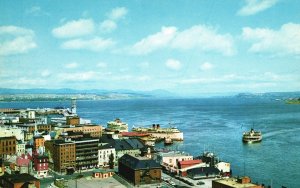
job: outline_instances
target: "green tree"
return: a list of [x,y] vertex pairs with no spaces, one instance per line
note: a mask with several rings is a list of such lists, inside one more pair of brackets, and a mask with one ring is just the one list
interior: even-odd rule
[[109,157],[109,168],[112,169],[114,168],[114,156],[112,152]]

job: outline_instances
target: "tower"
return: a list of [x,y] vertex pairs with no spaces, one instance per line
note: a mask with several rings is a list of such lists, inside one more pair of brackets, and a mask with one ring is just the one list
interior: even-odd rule
[[72,114],[76,114],[76,98],[72,98],[71,107],[71,112]]

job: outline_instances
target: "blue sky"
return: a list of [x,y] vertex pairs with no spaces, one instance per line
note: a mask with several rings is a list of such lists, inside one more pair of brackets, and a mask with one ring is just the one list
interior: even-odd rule
[[113,89],[148,90],[163,89],[183,95],[194,95],[208,93],[255,92],[284,91],[300,91],[300,2],[296,0],[259,0],[205,1],[194,0],[186,1],[175,0],[132,1],[54,1],[8,1],[0,0],[0,88],[63,88],[86,89]]

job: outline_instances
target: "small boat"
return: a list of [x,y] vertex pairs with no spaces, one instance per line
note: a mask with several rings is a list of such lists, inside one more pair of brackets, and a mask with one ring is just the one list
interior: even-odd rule
[[243,142],[248,143],[261,142],[262,140],[262,133],[259,131],[254,131],[253,127],[249,132],[244,132],[243,135]]
[[164,139],[164,145],[169,145],[173,144],[173,140],[170,138],[168,137]]

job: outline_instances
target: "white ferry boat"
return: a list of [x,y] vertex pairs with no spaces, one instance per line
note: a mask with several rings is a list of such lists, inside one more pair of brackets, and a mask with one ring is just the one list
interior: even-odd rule
[[119,131],[120,133],[123,132],[128,132],[128,124],[127,124],[123,122],[118,118],[117,118],[113,121],[107,122],[107,129],[111,130],[112,131]]
[[163,128],[158,124],[153,124],[152,127],[144,128],[146,127],[133,127],[132,130],[133,132],[148,133],[150,134],[150,136],[157,138],[155,139],[164,140],[165,138],[169,138],[173,141],[183,141],[183,133],[180,131],[175,127]]
[[260,131],[256,131],[252,128],[249,132],[244,132],[243,135],[243,139],[242,137],[243,142],[248,143],[261,142],[262,140],[262,133]]

